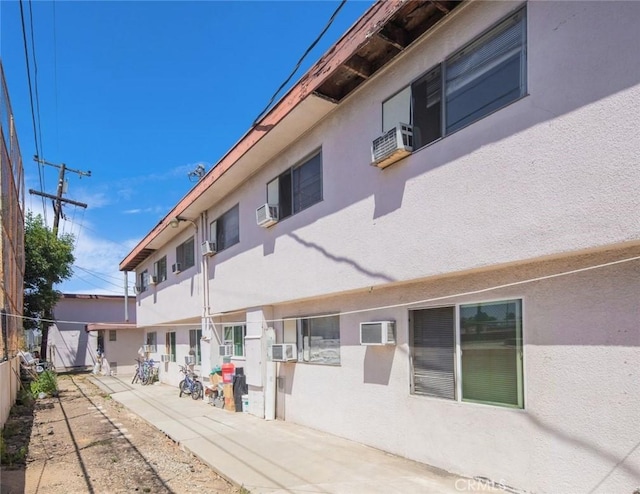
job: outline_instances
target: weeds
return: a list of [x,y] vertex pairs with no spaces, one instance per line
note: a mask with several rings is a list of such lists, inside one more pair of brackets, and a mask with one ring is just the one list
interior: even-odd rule
[[47,394],[55,396],[58,392],[57,376],[55,372],[51,370],[47,370],[39,374],[36,380],[31,382],[31,392],[34,397],[37,397],[39,393],[43,392]]

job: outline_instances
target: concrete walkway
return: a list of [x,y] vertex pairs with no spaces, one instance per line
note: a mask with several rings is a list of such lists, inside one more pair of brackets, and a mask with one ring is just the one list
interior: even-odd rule
[[191,452],[228,480],[255,493],[385,493],[419,493],[502,492],[468,479],[464,479],[413,461],[407,460],[358,443],[286,422],[266,421],[245,413],[232,413],[186,397],[179,398],[177,388],[161,384],[151,386],[131,385],[127,377],[95,376],[90,379],[113,398],[166,434],[183,447]]

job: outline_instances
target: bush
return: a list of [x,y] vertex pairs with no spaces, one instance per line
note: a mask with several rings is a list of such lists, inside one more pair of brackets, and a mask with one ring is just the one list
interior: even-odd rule
[[30,383],[31,392],[34,397],[37,397],[39,393],[43,392],[52,395],[57,394],[58,389],[57,380],[57,376],[55,372],[51,370],[47,370],[38,375],[38,379]]

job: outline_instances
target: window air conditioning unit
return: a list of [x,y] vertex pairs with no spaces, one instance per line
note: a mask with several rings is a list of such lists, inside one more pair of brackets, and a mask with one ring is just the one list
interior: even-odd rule
[[272,354],[272,361],[276,362],[280,362],[297,361],[297,348],[295,344],[287,343],[283,344],[274,344],[271,346]]
[[360,345],[395,345],[395,321],[375,321],[373,322],[368,322],[360,323]]
[[186,366],[187,365],[194,365],[196,362],[196,356],[194,355],[188,355],[184,357]]
[[157,276],[150,275],[149,278],[149,284],[152,285],[153,285],[157,284],[157,280],[158,280]]
[[156,353],[157,349],[156,345],[143,345],[143,351],[146,353]]
[[143,290],[141,286],[139,285],[135,285],[134,288],[134,292],[137,294],[139,294],[143,292]]
[[180,263],[174,263],[176,264],[172,264],[172,272],[177,274],[177,273],[181,272],[181,267]]
[[233,345],[229,344],[224,344],[226,345],[220,345],[219,348],[219,355],[223,357],[229,356],[233,356]]
[[373,141],[371,150],[372,158],[372,165],[380,168],[384,168],[392,164],[410,154],[413,150],[413,126],[406,124],[400,123],[392,129],[391,129]]
[[162,356],[161,354],[161,362],[170,362],[171,360],[171,355],[167,354],[163,354]]
[[256,218],[258,226],[266,228],[278,222],[278,205],[265,204],[256,209]]
[[217,247],[215,242],[209,241],[204,241],[202,244],[202,255],[205,256],[210,256],[214,255],[217,251]]

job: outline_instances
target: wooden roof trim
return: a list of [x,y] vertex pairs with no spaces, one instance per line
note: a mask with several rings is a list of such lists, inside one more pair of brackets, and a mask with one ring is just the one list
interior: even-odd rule
[[232,166],[275,126],[279,123],[303,100],[310,95],[360,48],[372,36],[381,30],[388,21],[408,0],[378,0],[358,20],[302,77],[276,104],[269,112],[238,141],[199,182],[196,186],[183,197],[174,207],[136,246],[120,263],[119,269],[123,271],[134,269],[140,261],[136,262],[137,255],[168,226],[172,218],[179,216]]

